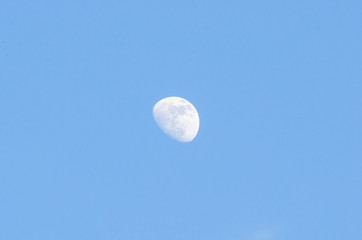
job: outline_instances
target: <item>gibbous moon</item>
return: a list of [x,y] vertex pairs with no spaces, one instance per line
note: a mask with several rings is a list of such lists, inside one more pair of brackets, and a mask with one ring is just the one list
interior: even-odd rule
[[165,133],[172,138],[181,142],[189,142],[193,140],[196,136],[198,132],[199,126],[199,116],[195,108],[191,103],[184,99],[179,97],[169,97],[163,99],[156,103],[153,109],[153,116],[155,120],[158,125],[163,131]]

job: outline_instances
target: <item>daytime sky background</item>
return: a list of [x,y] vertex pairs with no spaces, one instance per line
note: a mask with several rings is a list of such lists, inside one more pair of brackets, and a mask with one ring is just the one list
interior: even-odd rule
[[[1,0],[0,5],[0,240],[99,240],[290,240],[323,239],[327,240],[362,239],[362,0],[252,1],[160,1],[78,1],[20,1]],[[167,137],[153,120],[152,107],[161,99],[170,96],[184,97],[195,106],[200,116],[200,130],[192,143],[180,143]]]

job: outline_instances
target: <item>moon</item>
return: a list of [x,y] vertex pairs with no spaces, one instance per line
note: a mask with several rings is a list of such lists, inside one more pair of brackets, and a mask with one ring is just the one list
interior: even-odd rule
[[153,116],[157,124],[161,129],[165,133],[170,137],[180,142],[191,142],[196,136],[198,132],[199,128],[199,117],[198,113],[193,105],[188,101],[182,98],[178,97],[168,97],[163,99],[156,103],[153,109]]

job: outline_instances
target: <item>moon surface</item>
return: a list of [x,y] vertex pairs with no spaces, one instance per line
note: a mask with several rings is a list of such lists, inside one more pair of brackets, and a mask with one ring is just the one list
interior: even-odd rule
[[156,122],[161,129],[165,133],[172,138],[181,142],[189,142],[193,140],[196,136],[198,132],[199,128],[199,116],[195,108],[191,103],[184,99],[179,97],[168,97],[163,99],[156,103],[153,109],[153,116]]

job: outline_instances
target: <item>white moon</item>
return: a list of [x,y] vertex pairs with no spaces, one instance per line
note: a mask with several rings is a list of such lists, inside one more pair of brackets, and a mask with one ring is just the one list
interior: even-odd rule
[[153,116],[156,122],[161,129],[168,135],[172,138],[177,140],[181,142],[189,142],[193,140],[196,136],[198,132],[199,126],[199,116],[195,108],[191,103],[186,100],[182,98],[176,97],[169,97],[163,99],[156,103],[153,109]]

